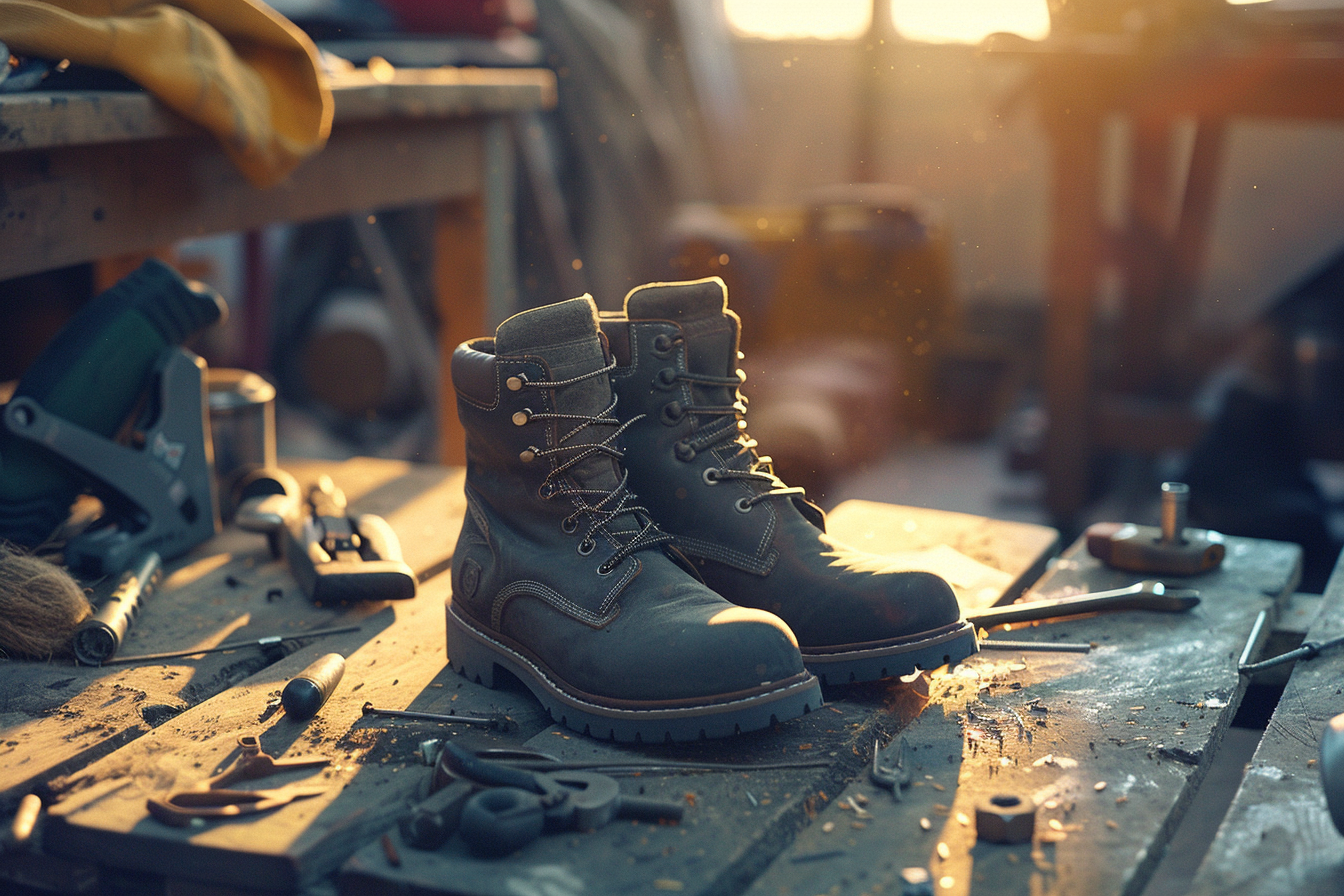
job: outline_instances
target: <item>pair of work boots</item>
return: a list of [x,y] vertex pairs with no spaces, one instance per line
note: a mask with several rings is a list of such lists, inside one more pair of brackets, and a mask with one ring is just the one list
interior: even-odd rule
[[778,479],[745,431],[745,403],[738,394],[738,317],[728,309],[721,279],[642,286],[628,294],[623,315],[600,315],[588,296],[516,314],[499,326],[495,337],[467,342],[454,351],[452,375],[467,444],[467,512],[453,561],[453,595],[447,607],[447,653],[457,671],[492,688],[500,668],[522,680],[560,724],[605,740],[656,742],[722,737],[800,716],[823,703],[819,685],[867,681],[957,662],[977,650],[976,638],[945,581],[926,572],[894,572],[883,559],[851,550],[825,535],[823,512]]

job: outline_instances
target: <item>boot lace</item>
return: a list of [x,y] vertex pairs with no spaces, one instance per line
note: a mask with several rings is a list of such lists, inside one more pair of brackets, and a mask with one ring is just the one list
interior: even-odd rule
[[[805,488],[788,486],[774,473],[772,457],[755,453],[758,442],[746,433],[747,400],[738,390],[746,379],[740,371],[734,376],[723,377],[692,373],[669,367],[658,372],[658,383],[670,388],[680,381],[696,386],[733,389],[732,404],[703,404],[674,401],[664,407],[663,414],[668,423],[678,422],[686,413],[710,421],[697,426],[689,436],[675,443],[674,450],[677,458],[688,463],[704,451],[735,444],[737,449],[722,465],[706,467],[703,475],[706,482],[712,484],[726,480],[740,480],[756,483],[765,490],[737,500],[737,509],[745,512],[760,501],[796,495],[805,496]],[[673,342],[685,341],[678,336]]]
[[[621,481],[612,489],[588,488],[575,484],[565,474],[590,459],[604,455],[621,462],[625,453],[615,445],[627,428],[645,416],[640,414],[622,422],[613,415],[618,401],[613,397],[609,405],[596,416],[555,412],[529,413],[526,422],[554,422],[574,425],[550,448],[527,447],[535,458],[556,459],[538,490],[546,501],[568,496],[574,503],[576,510],[561,521],[562,529],[569,534],[576,533],[584,516],[588,521],[588,527],[580,544],[580,553],[589,554],[596,546],[595,534],[617,518],[630,514],[640,529],[599,566],[598,572],[606,576],[631,554],[672,540],[672,536],[658,528],[645,507],[637,503],[628,486],[628,474],[622,465]],[[542,390],[558,389],[609,373],[616,364],[612,360],[605,367],[565,380],[532,381],[522,378],[522,388]],[[576,442],[576,438],[591,427],[610,427],[610,432],[598,441]],[[614,537],[616,533],[607,527],[606,532]]]

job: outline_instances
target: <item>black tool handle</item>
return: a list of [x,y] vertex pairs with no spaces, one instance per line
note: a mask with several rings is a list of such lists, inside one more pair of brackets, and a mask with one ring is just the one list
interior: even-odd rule
[[548,789],[541,781],[537,773],[523,770],[501,763],[480,758],[457,744],[449,741],[443,744],[440,761],[451,772],[468,780],[491,787],[513,787],[537,794],[547,793]]
[[337,653],[329,653],[315,661],[287,684],[282,692],[281,701],[288,715],[298,720],[305,720],[314,717],[330,697],[341,680],[345,667],[344,657]]

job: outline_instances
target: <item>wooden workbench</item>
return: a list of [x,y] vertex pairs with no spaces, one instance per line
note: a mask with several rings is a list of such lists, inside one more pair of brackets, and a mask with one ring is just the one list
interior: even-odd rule
[[[377,80],[364,70],[333,76],[334,120],[327,147],[301,164],[283,183],[264,191],[251,186],[224,155],[213,136],[166,109],[145,93],[121,91],[40,92],[0,95],[0,280],[122,254],[147,252],[188,238],[416,204],[437,203],[435,278],[442,395],[451,396],[447,358],[459,342],[493,330],[493,323],[515,309],[513,237],[513,163],[507,116],[546,108],[555,103],[555,77],[548,69],[443,69],[399,70],[391,79]],[[443,460],[460,463],[464,439],[450,401],[439,410]]]
[[[357,460],[330,470],[357,508],[381,511],[397,529],[423,582],[415,600],[343,611],[307,607],[259,538],[229,531],[174,565],[172,586],[157,596],[123,649],[136,654],[358,620],[361,632],[303,642],[279,660],[254,651],[99,670],[11,662],[0,671],[0,800],[9,812],[24,792],[37,791],[50,803],[40,834],[40,848],[0,856],[0,878],[69,893],[111,881],[131,891],[364,893],[651,892],[794,894],[899,892],[898,873],[905,866],[930,867],[941,892],[1054,893],[1132,893],[1142,889],[1240,701],[1242,686],[1234,668],[1258,612],[1286,598],[1295,584],[1301,552],[1286,544],[1232,538],[1224,569],[1198,579],[1204,603],[1182,616],[1121,613],[1027,628],[1008,635],[1021,640],[1095,642],[1088,654],[987,649],[961,666],[913,679],[827,691],[824,709],[758,734],[700,744],[636,748],[599,743],[552,726],[526,691],[485,690],[445,668],[442,612],[449,594],[446,567],[462,512],[460,471]],[[394,824],[425,786],[429,771],[415,756],[423,740],[444,736],[470,746],[522,745],[570,759],[613,757],[747,763],[808,760],[807,767],[644,775],[622,779],[623,790],[682,801],[688,808],[680,826],[615,823],[595,833],[546,836],[503,862],[474,859],[456,837],[437,852],[419,852],[402,843]],[[846,541],[885,551],[914,551],[957,570],[963,599],[979,600],[992,580],[1010,594],[1050,556],[1057,535],[1045,527],[886,505],[856,504],[836,509],[830,530]],[[331,757],[332,765],[311,778],[329,785],[325,793],[255,818],[176,830],[146,817],[146,796],[205,778],[233,756],[240,733],[255,733],[271,755]],[[302,724],[268,707],[285,682],[313,659],[332,650],[347,656],[347,670],[337,693],[317,717]],[[972,820],[976,801],[998,792],[1027,793],[1040,802],[1034,843],[1015,847],[977,844]],[[394,708],[510,715],[517,730],[500,734],[360,717],[364,701]],[[1127,583],[1133,578],[1101,568],[1074,546],[1033,588],[1042,597]],[[913,779],[899,803],[867,779],[874,744],[902,737],[908,743]],[[381,838],[385,834],[400,860],[393,866]]]
[[[1344,711],[1341,683],[1344,679],[1344,652],[1337,648],[1313,659],[1297,661],[1236,795],[1208,853],[1198,871],[1191,890],[1192,896],[1234,895],[1249,896],[1337,894],[1344,890],[1344,838],[1332,822],[1325,801],[1319,765],[1320,739],[1328,721]],[[1306,632],[1306,640],[1320,643],[1344,635],[1344,573],[1338,565],[1328,584],[1317,618]]]

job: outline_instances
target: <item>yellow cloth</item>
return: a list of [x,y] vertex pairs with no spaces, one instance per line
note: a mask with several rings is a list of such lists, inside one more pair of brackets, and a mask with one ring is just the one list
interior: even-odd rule
[[331,126],[332,98],[313,43],[301,30],[259,0],[172,0],[172,5],[149,0],[0,0],[0,37],[15,53],[74,62],[121,71],[177,112],[209,129],[251,182],[266,187],[283,179],[303,158],[324,146]]

